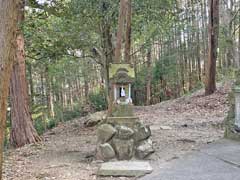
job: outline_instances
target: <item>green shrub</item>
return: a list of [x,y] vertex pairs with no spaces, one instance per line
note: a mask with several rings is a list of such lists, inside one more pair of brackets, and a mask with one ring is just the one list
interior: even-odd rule
[[95,93],[90,93],[89,98],[91,104],[94,108],[96,111],[100,111],[108,109],[107,108],[107,104],[106,95],[105,91],[101,90],[99,92]]
[[39,135],[42,135],[45,131],[45,126],[43,120],[39,119],[36,119],[34,122],[34,126]]
[[68,121],[75,118],[80,117],[82,114],[81,109],[73,109],[75,110],[71,110],[65,111],[63,113],[63,117],[64,121]]

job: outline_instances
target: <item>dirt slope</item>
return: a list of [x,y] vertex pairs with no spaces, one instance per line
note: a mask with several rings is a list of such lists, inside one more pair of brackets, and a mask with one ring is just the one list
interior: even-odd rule
[[[204,91],[199,91],[191,95],[152,106],[144,107],[136,107],[135,112],[143,122],[150,125],[152,130],[154,144],[156,151],[149,159],[154,168],[163,162],[178,158],[183,154],[190,151],[195,150],[206,143],[210,143],[218,139],[223,137],[224,130],[222,126],[223,120],[228,110],[227,94],[230,88],[230,83],[218,86],[218,90],[215,94],[206,97],[202,95]],[[9,150],[5,153],[4,180],[50,180],[54,179],[59,180],[89,180],[102,179],[106,180],[115,179],[119,179],[123,180],[128,178],[100,178],[95,175],[100,162],[94,160],[92,156],[96,142],[96,133],[95,128],[83,128],[84,117],[60,125],[54,129],[44,134],[45,141],[41,144],[37,145],[29,145],[16,150]]]

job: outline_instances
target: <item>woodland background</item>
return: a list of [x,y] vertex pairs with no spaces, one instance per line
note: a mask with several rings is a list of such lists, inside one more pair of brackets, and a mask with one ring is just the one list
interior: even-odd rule
[[[38,140],[38,135],[62,122],[96,111],[105,110],[107,106],[108,82],[108,65],[113,62],[115,49],[117,42],[117,35],[119,4],[119,0],[103,0],[39,1],[29,0],[26,4],[24,0],[18,7],[18,20],[17,57],[14,64],[11,82],[5,145],[9,144],[9,136],[12,145],[19,147],[28,142]],[[148,105],[179,97],[192,92],[203,87],[206,80],[206,73],[209,48],[209,2],[205,0],[165,0],[161,1],[157,0],[144,1],[140,0],[132,0],[130,15],[131,25],[125,33],[131,37],[129,60],[134,66],[136,77],[133,87],[133,100],[135,105]],[[216,64],[216,80],[221,81],[233,77],[235,69],[240,68],[240,13],[240,0],[224,0],[219,2],[219,23],[216,27],[218,47],[216,50],[218,54]],[[34,127],[27,125],[31,138],[26,135],[26,140],[16,140],[18,136],[17,127],[25,126],[25,121],[18,121],[13,119],[22,119],[32,119]],[[128,44],[124,38],[123,43]]]

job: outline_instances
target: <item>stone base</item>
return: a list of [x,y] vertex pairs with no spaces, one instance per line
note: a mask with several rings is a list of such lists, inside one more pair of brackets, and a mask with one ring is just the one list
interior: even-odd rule
[[[117,121],[112,122],[108,121],[108,124],[103,124],[97,128],[97,134],[98,138],[97,153],[97,159],[100,159],[104,161],[108,161],[112,159],[125,160],[130,160],[134,157],[138,159],[145,159],[154,152],[153,145],[151,138],[151,131],[149,126],[145,126],[139,122],[135,122],[136,117],[110,117],[109,119]],[[123,123],[123,121],[126,122],[127,123]]]
[[235,122],[235,111],[234,94],[232,93],[229,94],[230,109],[226,118],[225,117],[225,122],[224,124],[225,128],[225,132],[224,137],[230,139],[240,141],[240,133],[238,129],[236,129]]
[[121,176],[128,177],[137,177],[142,176],[148,174],[150,174],[153,170],[149,163],[148,162],[132,161],[120,161],[116,162],[111,162],[103,163],[99,169],[97,175],[100,176],[113,176],[117,177]]
[[131,104],[115,104],[114,103],[113,108],[111,115],[113,117],[129,117],[134,116],[133,111],[133,105]]
[[230,139],[238,141],[240,141],[240,132],[237,132],[234,127],[226,127],[224,137]]
[[139,118],[134,116],[130,117],[108,117],[107,119],[107,123],[115,125],[122,125],[124,126],[133,128],[137,121],[139,121]]
[[96,158],[104,161],[108,161],[112,159],[116,159],[121,161],[124,160],[130,160],[134,157],[138,159],[145,159],[154,152],[153,145],[151,138],[151,131],[149,126],[143,125],[140,121],[138,117],[134,116],[133,111],[133,104],[114,104],[112,114],[110,112],[105,122],[98,127],[97,132],[98,140]]

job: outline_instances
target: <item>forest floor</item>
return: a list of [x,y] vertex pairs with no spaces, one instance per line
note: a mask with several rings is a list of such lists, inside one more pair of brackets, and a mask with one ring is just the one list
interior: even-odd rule
[[[228,110],[228,102],[227,97],[231,86],[230,83],[224,83],[218,87],[218,91],[212,95],[208,96],[203,96],[203,90],[198,91],[190,95],[182,97],[178,99],[168,101],[155,105],[143,107],[135,107],[135,112],[145,124],[150,125],[152,131],[154,146],[156,151],[149,159],[153,168],[164,162],[176,159],[188,152],[199,149],[203,145],[213,142],[223,137],[224,131],[223,122]],[[4,174],[4,180],[95,180],[113,180],[117,179],[124,180],[130,179],[125,177],[117,178],[108,177],[104,178],[97,177],[96,173],[100,163],[94,159],[92,155],[94,151],[96,143],[96,133],[95,128],[84,128],[83,122],[86,119],[83,117],[60,125],[50,131],[46,132],[43,136],[44,141],[40,144],[36,145],[28,145],[22,148],[9,150],[5,153]]]

